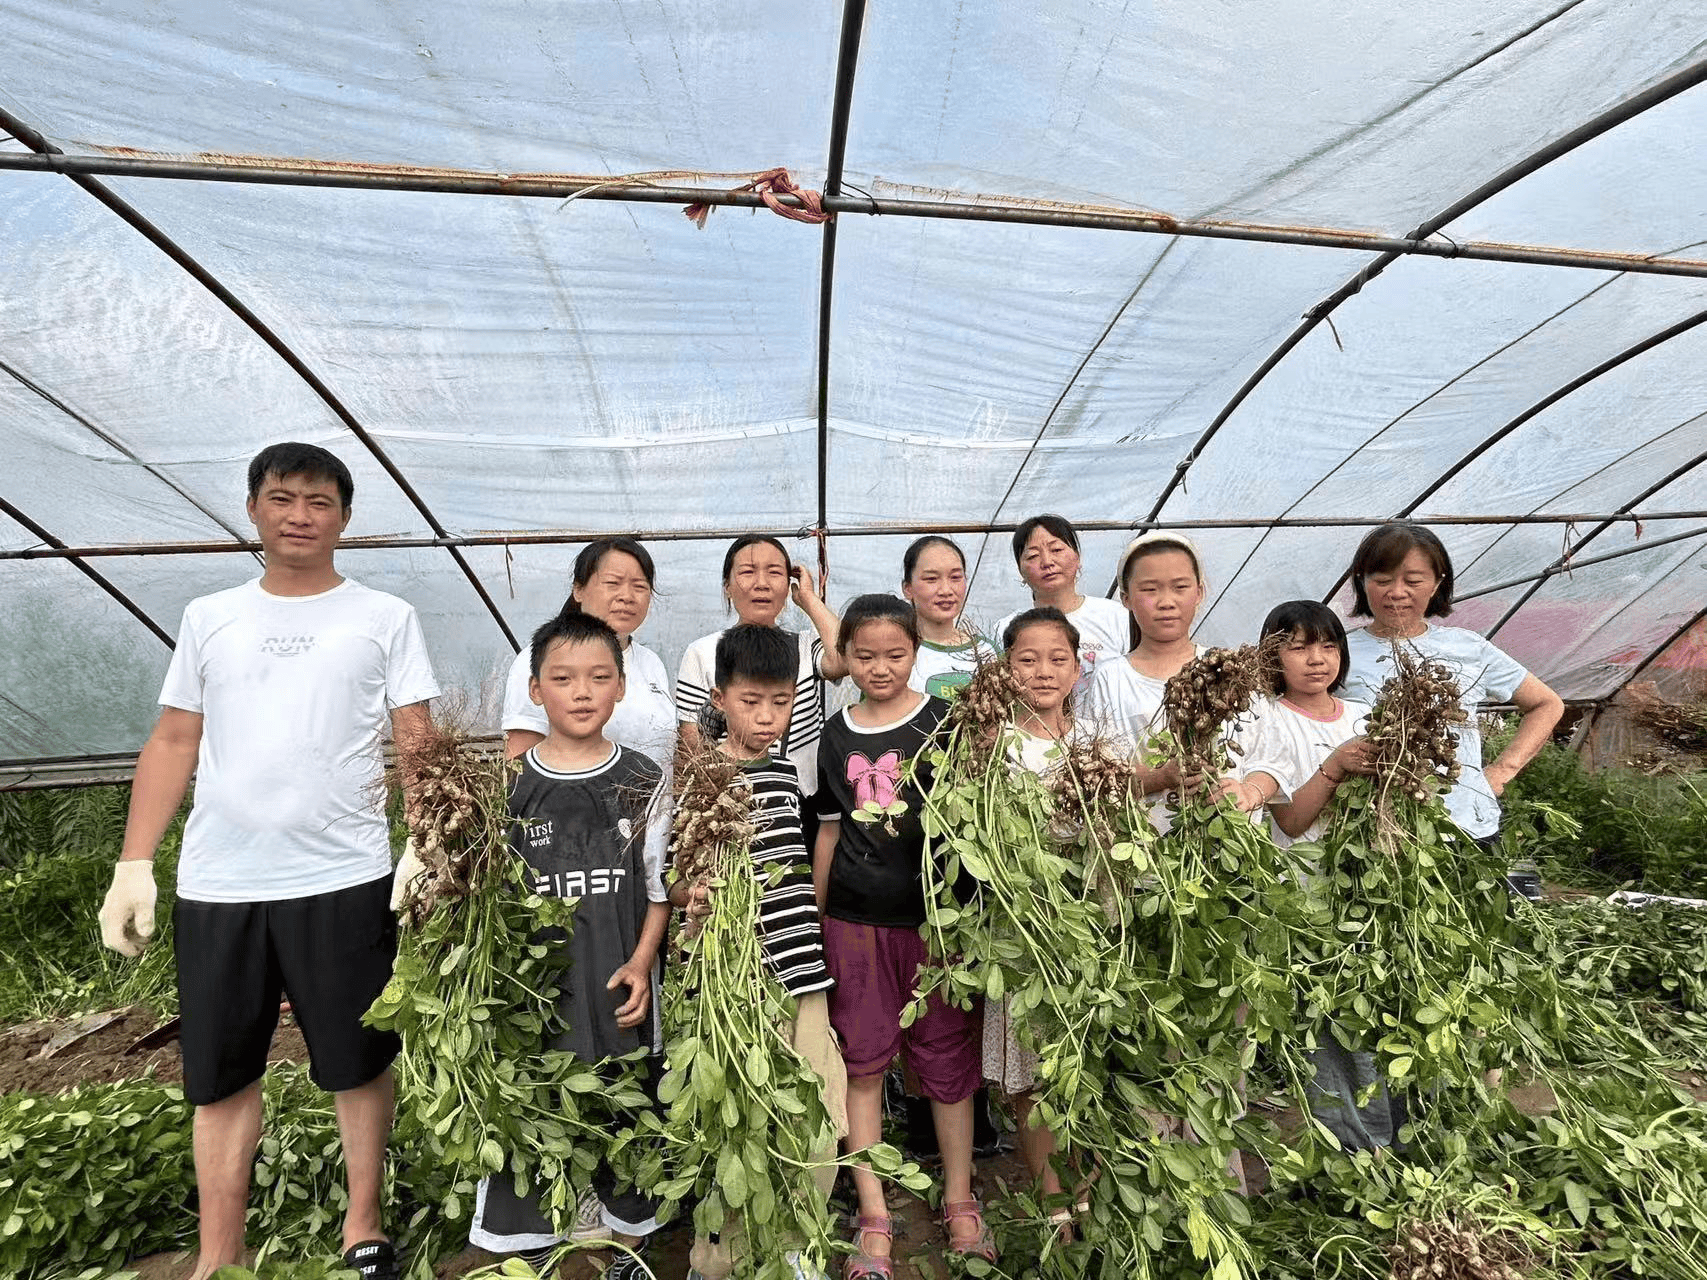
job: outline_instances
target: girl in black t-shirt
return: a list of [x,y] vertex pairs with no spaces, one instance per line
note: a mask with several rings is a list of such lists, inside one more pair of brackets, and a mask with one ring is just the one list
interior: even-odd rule
[[[864,595],[852,602],[841,622],[837,647],[864,699],[826,721],[820,740],[814,877],[821,910],[828,967],[837,984],[830,994],[830,1019],[842,1042],[848,1078],[848,1147],[855,1151],[881,1140],[882,1080],[890,1061],[903,1049],[932,1107],[943,1164],[943,1221],[952,1251],[995,1259],[994,1243],[972,1191],[972,1100],[982,1078],[978,1012],[958,1010],[933,994],[925,1012],[904,1030],[900,1023],[927,955],[919,927],[926,920],[920,868],[925,851],[921,788],[931,784],[927,768],[915,782],[903,780],[908,762],[926,746],[949,706],[908,686],[920,639],[912,606],[891,595]],[[892,1225],[876,1175],[854,1168],[860,1211],[856,1250],[845,1273],[849,1280],[889,1276]]]

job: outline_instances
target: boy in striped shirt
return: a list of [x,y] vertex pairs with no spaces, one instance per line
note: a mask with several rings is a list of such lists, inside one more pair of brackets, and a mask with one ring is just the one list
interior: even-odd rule
[[[794,701],[797,655],[793,637],[772,627],[740,623],[721,634],[715,652],[715,683],[709,704],[723,721],[717,747],[744,765],[740,779],[751,791],[752,857],[766,881],[759,909],[762,946],[768,967],[795,1001],[795,1017],[782,1033],[823,1081],[825,1108],[845,1135],[846,1071],[829,1022],[826,991],[834,984],[825,965],[822,932],[801,822],[802,801],[796,766],[786,757],[772,757],[770,748],[788,729]],[[737,1226],[717,1239],[696,1239],[690,1255],[690,1278],[720,1280],[732,1274],[744,1250],[744,1235]],[[693,916],[708,915],[707,888],[678,881],[669,888],[672,901]],[[819,1192],[827,1200],[835,1173],[835,1150],[830,1148],[816,1172]],[[785,869],[772,880],[767,876],[778,864]]]

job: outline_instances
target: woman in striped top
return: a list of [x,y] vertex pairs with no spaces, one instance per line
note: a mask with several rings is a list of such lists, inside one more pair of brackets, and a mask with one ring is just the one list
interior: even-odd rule
[[[810,798],[816,786],[816,751],[824,717],[824,681],[842,679],[847,669],[836,651],[838,621],[818,594],[810,571],[803,565],[790,565],[786,551],[778,540],[764,535],[745,535],[732,542],[723,561],[723,590],[740,623],[774,627],[790,596],[814,624],[816,634],[784,632],[797,646],[797,671],[789,721],[770,751],[794,763],[803,795]],[[701,743],[701,717],[711,705],[717,644],[726,631],[718,631],[690,643],[681,660],[675,694],[676,717],[681,748],[691,751]],[[810,849],[816,825],[808,804],[805,820],[806,845]]]

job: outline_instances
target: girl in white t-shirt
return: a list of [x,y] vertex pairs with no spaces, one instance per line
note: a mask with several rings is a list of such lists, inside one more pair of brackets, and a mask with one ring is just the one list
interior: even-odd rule
[[996,656],[995,646],[961,622],[967,590],[966,567],[963,551],[951,540],[939,535],[927,535],[914,541],[904,553],[902,595],[913,604],[920,634],[920,643],[909,686],[919,692],[951,700],[971,679],[979,664]]
[[[1155,736],[1166,727],[1162,707],[1166,682],[1202,651],[1191,638],[1191,628],[1207,591],[1196,546],[1179,534],[1157,531],[1135,538],[1123,553],[1118,569],[1121,595],[1137,638],[1129,654],[1099,666],[1087,692],[1085,714],[1099,738],[1133,760],[1136,777],[1146,795],[1155,796],[1182,785],[1175,763],[1152,764],[1145,760]],[[1151,813],[1165,830],[1168,816],[1155,806]]]
[[[1263,704],[1254,722],[1242,726],[1239,735],[1246,751],[1239,764],[1240,807],[1268,806],[1275,842],[1285,848],[1295,840],[1315,840],[1321,835],[1323,813],[1348,775],[1372,773],[1370,748],[1359,734],[1369,705],[1335,696],[1349,670],[1346,632],[1336,614],[1320,602],[1301,600],[1278,605],[1263,623],[1262,636],[1285,635],[1276,699]],[[1331,1024],[1324,1027],[1309,1057],[1315,1073],[1305,1089],[1308,1108],[1348,1150],[1369,1150],[1392,1145],[1404,1118],[1387,1091],[1372,1053],[1343,1042]]]
[[[1010,769],[1045,776],[1057,766],[1073,729],[1068,704],[1078,673],[1079,635],[1059,610],[1046,607],[1021,612],[1009,623],[1002,637],[1009,665],[1024,692],[1024,704],[1017,707],[1005,746]],[[1039,1056],[1021,1042],[1007,996],[985,1004],[982,1044],[983,1076],[1003,1091],[1013,1107],[1019,1144],[1029,1172],[1045,1198],[1062,1194],[1061,1180],[1050,1159],[1056,1151],[1056,1137],[1044,1123],[1032,1124],[1033,1096],[1039,1082]],[[1059,1210],[1054,1219],[1063,1226],[1071,1220],[1066,1210]]]
[[[1019,525],[1012,538],[1012,551],[1024,584],[1031,589],[1032,607],[1052,606],[1060,610],[1079,634],[1080,675],[1075,690],[1082,695],[1099,664],[1115,661],[1130,648],[1129,621],[1125,610],[1113,600],[1079,594],[1078,583],[1081,567],[1078,536],[1071,523],[1059,515],[1045,514],[1032,517]],[[1003,617],[995,627],[994,636],[1001,637],[1018,612]]]
[[1237,762],[1235,787],[1239,806],[1252,811],[1267,806],[1275,843],[1285,849],[1295,840],[1317,840],[1321,833],[1321,815],[1348,774],[1370,773],[1368,748],[1360,734],[1370,709],[1367,703],[1337,697],[1349,669],[1347,637],[1339,618],[1330,608],[1316,601],[1296,600],[1277,606],[1264,621],[1261,636],[1284,635],[1274,697],[1259,704],[1254,719],[1242,724],[1237,735],[1244,752]]
[[[648,617],[655,583],[655,567],[649,552],[634,539],[620,536],[597,539],[582,549],[574,564],[571,593],[561,612],[582,613],[604,620],[615,631],[623,647],[625,691],[604,731],[608,740],[645,754],[669,776],[675,746],[675,716],[666,667],[654,652],[631,638]],[[525,647],[512,662],[506,681],[502,720],[507,758],[515,759],[546,738],[549,726],[543,709],[530,698],[531,650]]]

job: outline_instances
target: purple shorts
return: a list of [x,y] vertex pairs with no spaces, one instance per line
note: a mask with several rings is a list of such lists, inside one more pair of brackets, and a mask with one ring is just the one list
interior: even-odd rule
[[905,1029],[899,1024],[903,1010],[912,1002],[917,970],[929,962],[925,944],[916,928],[864,925],[826,917],[822,922],[828,968],[836,983],[829,996],[830,1020],[842,1043],[848,1077],[863,1078],[882,1074],[899,1051],[904,1051],[926,1098],[950,1104],[969,1098],[982,1083],[980,1012],[959,1010],[932,994],[924,1013]]

